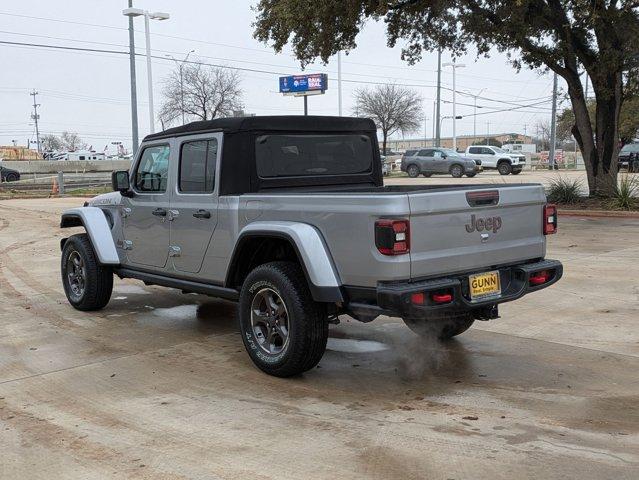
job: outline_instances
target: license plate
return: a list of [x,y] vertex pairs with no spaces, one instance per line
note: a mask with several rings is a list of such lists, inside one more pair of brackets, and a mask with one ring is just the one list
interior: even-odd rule
[[501,293],[501,289],[499,272],[493,271],[469,276],[470,293],[471,299],[475,299],[493,295],[497,295]]

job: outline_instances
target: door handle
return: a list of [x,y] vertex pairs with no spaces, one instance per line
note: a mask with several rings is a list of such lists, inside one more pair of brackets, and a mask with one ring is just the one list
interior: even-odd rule
[[195,213],[193,213],[193,217],[198,218],[202,218],[207,219],[211,218],[211,214],[210,211],[208,211],[200,209]]
[[166,209],[162,208],[157,208],[151,212],[155,216],[165,217],[167,214],[167,213]]

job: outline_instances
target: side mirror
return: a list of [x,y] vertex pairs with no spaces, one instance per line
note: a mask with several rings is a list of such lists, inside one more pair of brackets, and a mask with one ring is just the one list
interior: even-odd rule
[[118,191],[124,196],[131,197],[133,193],[130,188],[130,180],[128,171],[114,171],[112,174],[112,187],[114,191]]

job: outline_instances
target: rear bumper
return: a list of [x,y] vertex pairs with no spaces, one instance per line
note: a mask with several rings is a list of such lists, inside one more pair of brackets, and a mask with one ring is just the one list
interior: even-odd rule
[[[448,312],[475,311],[477,318],[491,318],[496,316],[496,305],[518,299],[529,293],[543,289],[555,283],[563,276],[563,266],[558,260],[544,260],[535,262],[492,268],[487,268],[482,271],[498,271],[500,276],[501,294],[475,299],[470,299],[469,275],[482,272],[475,271],[443,277],[414,282],[379,283],[375,291],[374,300],[372,294],[368,300],[358,301],[352,297],[353,302],[349,303],[348,309],[361,317],[374,317],[382,314],[407,318],[422,318]],[[531,285],[530,278],[533,273],[546,270],[552,272],[549,280],[540,285]],[[451,301],[443,304],[434,302],[431,294],[445,292],[452,295]],[[424,303],[419,305],[412,302],[411,298],[414,293],[424,293]]]

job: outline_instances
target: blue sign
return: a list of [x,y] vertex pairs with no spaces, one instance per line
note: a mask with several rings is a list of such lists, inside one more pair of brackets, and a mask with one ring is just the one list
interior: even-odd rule
[[328,78],[327,74],[308,74],[306,75],[300,75],[280,77],[279,80],[280,93],[298,93],[302,94],[306,92],[315,91],[325,91],[328,86]]

